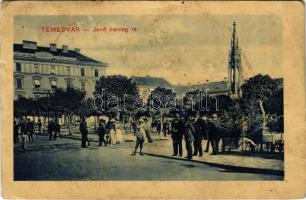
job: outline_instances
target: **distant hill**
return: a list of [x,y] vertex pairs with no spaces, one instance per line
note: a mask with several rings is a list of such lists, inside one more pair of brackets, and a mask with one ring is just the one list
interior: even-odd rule
[[132,77],[132,81],[136,83],[139,86],[157,87],[172,88],[171,84],[166,80],[164,78],[156,77],[147,76],[143,77],[134,77],[136,76]]

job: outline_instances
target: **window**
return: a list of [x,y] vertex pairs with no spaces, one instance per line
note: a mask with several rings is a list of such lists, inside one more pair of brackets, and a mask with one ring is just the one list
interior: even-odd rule
[[66,75],[71,75],[71,68],[70,67],[66,67]]
[[39,67],[36,63],[34,66],[34,73],[39,73]]
[[17,77],[16,82],[16,89],[22,89],[23,88],[22,79],[18,79]]
[[50,70],[50,74],[55,74],[55,66],[51,65]]
[[16,72],[21,72],[21,64],[20,63],[16,63]]
[[98,69],[95,69],[95,77],[99,77],[99,73]]
[[85,84],[85,82],[81,82],[80,90],[82,91],[86,91]]
[[85,76],[85,72],[84,68],[81,68],[81,76]]
[[57,87],[57,82],[55,81],[51,81],[51,89],[56,89]]
[[40,81],[38,80],[34,80],[34,88],[40,88]]
[[72,80],[67,80],[67,90],[69,88],[73,88],[73,85]]

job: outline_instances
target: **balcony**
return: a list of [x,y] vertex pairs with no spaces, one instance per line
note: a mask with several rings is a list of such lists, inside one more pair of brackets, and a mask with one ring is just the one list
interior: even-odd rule
[[51,92],[51,90],[50,89],[38,88],[33,88],[33,94],[50,94]]

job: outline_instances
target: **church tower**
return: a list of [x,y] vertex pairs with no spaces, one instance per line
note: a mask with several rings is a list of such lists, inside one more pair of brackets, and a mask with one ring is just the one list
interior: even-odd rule
[[233,26],[233,30],[231,42],[231,46],[229,51],[228,64],[228,88],[230,97],[237,98],[241,96],[241,89],[240,89],[243,79],[242,69],[241,64],[241,54],[240,56],[241,51],[238,45],[238,39],[236,31],[236,24],[234,21]]

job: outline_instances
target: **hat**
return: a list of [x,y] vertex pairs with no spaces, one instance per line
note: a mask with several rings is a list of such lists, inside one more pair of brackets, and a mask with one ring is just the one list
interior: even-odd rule
[[110,122],[115,122],[116,120],[112,118],[111,120],[110,118]]

